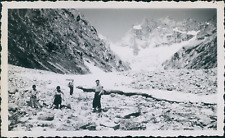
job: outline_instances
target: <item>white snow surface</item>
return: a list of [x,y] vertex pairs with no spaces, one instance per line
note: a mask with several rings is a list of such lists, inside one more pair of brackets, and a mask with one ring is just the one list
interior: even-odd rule
[[199,31],[200,33],[199,29],[198,31],[188,31],[187,34],[196,36],[198,33]]
[[192,35],[198,35],[196,34],[201,31],[197,30],[199,31],[189,31],[185,32],[178,29],[179,28],[174,28],[173,31],[174,31],[185,34]]
[[93,73],[104,73],[104,71],[97,67],[93,65],[92,64],[85,61],[84,60],[84,64],[88,67],[92,74]]
[[133,29],[141,30],[142,29],[141,25],[137,25],[133,26]]
[[182,31],[177,28],[175,28],[172,30],[180,33],[187,33],[183,31]]

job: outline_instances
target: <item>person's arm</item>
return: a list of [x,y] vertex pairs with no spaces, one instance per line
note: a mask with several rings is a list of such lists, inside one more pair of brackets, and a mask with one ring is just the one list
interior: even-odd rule
[[104,90],[103,91],[103,86],[101,86],[101,90],[99,94],[99,95],[103,94]]
[[33,94],[31,89],[29,92],[30,99],[31,98]]
[[55,96],[55,94],[52,99],[52,106],[54,104]]
[[56,94],[56,90],[52,91],[54,92],[54,94],[52,102],[53,103],[55,99]]
[[62,100],[64,100],[64,94],[61,90],[62,96]]
[[40,93],[41,92],[37,90],[35,94],[36,95],[36,99],[39,100]]

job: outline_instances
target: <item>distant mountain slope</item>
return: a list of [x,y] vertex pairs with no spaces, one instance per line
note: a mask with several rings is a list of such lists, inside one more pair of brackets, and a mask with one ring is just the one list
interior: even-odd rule
[[81,14],[76,9],[13,9],[8,11],[8,63],[11,64],[28,68],[42,69],[59,73],[70,73],[83,74],[91,72],[84,62],[89,63],[107,72],[115,70],[120,71],[129,69],[128,65],[121,61],[99,37],[95,28],[89,24]]
[[164,62],[163,65],[165,69],[172,69],[170,68],[179,69],[183,68],[192,69],[206,69],[213,68],[217,67],[217,40],[216,21],[216,16],[213,17],[213,18],[204,24],[201,25],[199,33],[197,35],[197,39],[198,43],[188,46],[184,47],[174,54],[172,58],[171,59]]

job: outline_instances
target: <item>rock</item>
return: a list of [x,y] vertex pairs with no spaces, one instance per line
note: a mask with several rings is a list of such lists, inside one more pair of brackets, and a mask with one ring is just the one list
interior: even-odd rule
[[101,130],[105,127],[101,126],[98,126],[97,125],[96,130]]
[[9,103],[8,106],[8,111],[10,111],[14,112],[18,110],[18,106],[14,103]]
[[19,91],[17,89],[13,91],[8,91],[9,94],[14,94]]
[[81,109],[84,110],[88,110],[88,107],[86,106],[81,106]]
[[46,114],[40,113],[42,114],[39,114],[37,119],[40,120],[52,121],[54,118],[54,114],[50,113],[44,113]]
[[111,98],[112,97],[115,97],[115,94],[114,93],[110,93]]
[[[53,127],[55,126],[51,123],[41,122],[37,124],[37,126],[44,127],[54,128]],[[33,125],[32,126],[33,128]]]
[[86,124],[80,127],[80,129],[94,130],[96,130],[96,126],[97,127],[95,123],[89,123],[87,124]]
[[168,91],[172,91],[174,89],[170,88],[167,88]]
[[113,129],[116,130],[120,128],[120,124],[119,124],[115,126],[114,125]]
[[137,117],[142,113],[138,112],[134,112],[136,113],[132,113],[124,116],[124,119],[128,119],[133,116],[133,117]]
[[212,124],[207,125],[207,128],[212,129],[216,129],[217,128],[217,124],[216,121],[214,122],[210,123]]
[[115,123],[111,121],[112,122],[104,122],[100,123],[101,126],[110,127],[112,128],[118,125],[116,124]]
[[66,104],[68,105],[62,105],[61,108],[64,109],[71,109],[71,104]]
[[201,125],[205,126],[211,123],[211,120],[209,118],[203,117],[199,120]]
[[69,125],[65,124],[62,124],[64,125],[60,125],[57,129],[56,127],[56,131],[73,131],[75,129]]
[[36,110],[32,110],[34,111],[31,111],[32,115],[35,115],[33,116],[37,115],[37,111]]
[[27,127],[26,127],[25,131],[31,131],[31,128]]
[[145,130],[146,128],[146,126],[138,122],[135,122],[131,120],[121,120],[120,123],[119,129],[120,128],[123,130]]

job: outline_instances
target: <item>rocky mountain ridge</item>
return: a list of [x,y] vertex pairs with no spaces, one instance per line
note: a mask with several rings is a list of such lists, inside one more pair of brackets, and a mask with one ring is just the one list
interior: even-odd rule
[[191,69],[206,69],[213,68],[217,67],[217,40],[216,21],[216,16],[214,16],[214,17],[204,24],[201,25],[199,33],[197,35],[195,43],[191,45],[188,45],[184,47],[174,54],[172,58],[171,59],[164,62],[163,65],[165,69],[178,69],[182,68]]
[[86,64],[90,64],[99,68],[106,72],[127,70],[129,67],[126,63],[121,61],[119,57],[114,54],[99,37],[95,28],[89,24],[89,23],[80,12],[74,9],[11,9],[8,13],[8,59],[8,63],[11,64],[28,68],[32,68],[56,72],[57,73],[66,73],[85,74],[91,72]]

